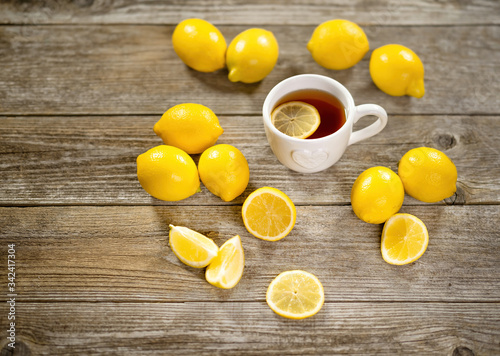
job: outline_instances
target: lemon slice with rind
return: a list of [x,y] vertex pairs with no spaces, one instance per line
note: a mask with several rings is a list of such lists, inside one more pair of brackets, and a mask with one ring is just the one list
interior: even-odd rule
[[290,233],[295,224],[296,218],[296,209],[294,204],[288,196],[277,189],[269,187],[264,187],[256,190],[249,195],[242,206],[242,215],[245,226],[252,235],[258,238],[268,241],[276,241],[281,239]]
[[271,122],[279,131],[287,135],[295,138],[304,139],[312,135],[316,131],[320,124],[320,115],[318,111],[314,106],[304,102],[298,101],[290,101],[292,102],[287,102],[280,105],[274,109],[271,115]]
[[207,266],[217,256],[219,249],[213,240],[195,231],[185,227],[170,225],[169,242],[170,246],[175,255],[184,263],[189,266],[197,268],[202,268]]
[[322,285],[318,278],[311,273],[299,270],[282,272],[271,283],[268,288],[266,295],[266,302],[273,311],[279,315],[291,319],[303,319],[315,315],[321,308],[324,302],[324,290]]
[[428,232],[424,223],[418,218],[410,214],[395,214],[386,221],[383,229],[381,243],[381,251],[383,259],[389,264],[402,265],[411,263],[419,259],[426,250],[429,240]]
[[219,252],[216,258],[214,258],[206,270],[205,276],[207,281],[214,286],[225,289],[229,289],[235,287],[238,283],[243,275],[244,263],[245,263],[243,250],[240,237],[237,235],[227,241],[220,247]]

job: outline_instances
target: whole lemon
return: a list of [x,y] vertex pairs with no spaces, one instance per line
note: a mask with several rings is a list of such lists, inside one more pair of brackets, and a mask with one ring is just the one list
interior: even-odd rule
[[163,114],[161,118],[154,126],[153,130],[162,139],[165,144],[177,147],[185,151],[190,154],[202,153],[207,148],[215,144],[218,138],[223,132],[218,119],[211,109],[200,104],[190,103],[183,103],[175,106],[169,109]]
[[423,147],[410,150],[406,153],[399,162],[398,170],[398,174],[402,181],[407,194],[421,201],[430,203],[442,200],[451,196],[456,192],[457,170],[453,162],[442,152],[433,148]]
[[159,145],[138,156],[137,159],[137,174],[139,182],[146,192],[158,199],[168,201],[176,201],[184,199],[196,193],[200,188],[200,183],[197,169],[195,163],[187,153],[176,147],[164,145]]
[[359,175],[354,184],[351,191],[351,202],[354,213],[362,220],[368,223],[377,224],[383,223],[393,215],[397,213],[403,204],[404,198],[404,191],[403,184],[397,174],[390,169],[385,167],[378,166],[367,169]]
[[178,24],[173,32],[172,39],[173,47],[176,53],[186,65],[200,72],[212,72],[225,67],[225,55],[227,47],[226,41],[219,30],[210,23],[204,20],[195,18],[191,18],[183,21]]
[[396,44],[390,44],[378,48],[374,50],[371,56],[369,69],[372,80],[379,89],[388,94],[394,96],[400,96],[407,95],[419,98],[423,97],[425,93],[424,82],[424,67],[422,62],[418,56],[410,49],[404,46]]
[[235,147],[227,144],[220,144],[207,149],[201,156],[198,165],[199,174],[202,181],[209,191],[218,196],[224,201],[230,201],[243,193],[247,186],[249,181],[249,167],[246,159],[242,153]]
[[253,28],[244,31],[236,36],[229,45],[226,56],[226,61],[229,72],[228,79],[233,82],[254,83],[262,80],[272,71],[278,59],[279,53],[279,48],[278,43],[272,32],[258,28]]
[[369,43],[366,35],[362,29],[356,24],[350,21],[341,19],[335,19],[323,23],[316,27],[310,40],[307,45],[307,49],[310,51],[313,58],[318,64],[328,69],[341,70],[349,68],[353,66],[359,62],[369,50]]

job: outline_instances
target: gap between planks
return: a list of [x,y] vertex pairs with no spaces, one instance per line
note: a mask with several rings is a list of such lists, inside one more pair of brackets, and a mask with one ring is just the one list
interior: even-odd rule
[[[197,300],[178,301],[174,300],[170,301],[166,300],[159,301],[159,300],[132,299],[102,300],[74,300],[70,299],[66,300],[40,299],[28,299],[30,298],[21,300],[23,304],[30,303],[45,303],[52,304],[57,303],[104,304],[187,304],[195,304],[199,303],[210,304],[235,304],[239,303],[252,304],[259,304],[266,303],[266,299],[246,300],[236,300],[216,301],[203,299]],[[466,300],[462,301],[458,300],[453,301],[433,300],[425,300],[421,301],[409,300],[373,300],[368,299],[364,300],[352,300],[348,301],[344,300],[325,300],[323,304],[364,304],[368,303],[385,304],[404,304],[408,303],[417,304],[442,304],[446,305],[453,304],[500,304],[500,299],[487,301],[479,300]]]

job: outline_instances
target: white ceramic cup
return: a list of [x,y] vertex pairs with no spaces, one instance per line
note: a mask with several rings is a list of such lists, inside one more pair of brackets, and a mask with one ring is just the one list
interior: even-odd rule
[[[282,164],[295,171],[305,173],[313,173],[327,169],[339,160],[348,146],[377,134],[387,125],[387,113],[381,106],[373,104],[366,104],[355,106],[354,101],[350,93],[342,84],[326,76],[311,74],[304,74],[288,78],[277,84],[268,94],[263,105],[263,120],[267,138],[273,152]],[[340,129],[330,135],[313,139],[300,139],[291,137],[281,132],[275,128],[271,121],[271,112],[284,96],[293,92],[306,89],[321,90],[331,94],[340,100],[346,110],[346,121]],[[373,115],[379,118],[374,123],[360,130],[352,132],[353,126],[362,116]]]

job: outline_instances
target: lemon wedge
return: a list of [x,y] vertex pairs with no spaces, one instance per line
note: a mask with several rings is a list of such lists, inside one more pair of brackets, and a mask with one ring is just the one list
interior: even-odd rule
[[279,315],[291,319],[303,319],[315,315],[321,308],[324,302],[324,290],[322,285],[318,278],[312,274],[301,270],[285,271],[278,275],[271,283],[268,288],[266,295],[266,302],[273,311]]
[[292,102],[287,102],[280,105],[274,109],[271,115],[271,122],[278,130],[289,136],[301,139],[304,139],[310,136],[316,131],[320,124],[320,115],[318,111],[314,106],[304,102],[298,101],[290,101]]
[[170,246],[175,255],[184,263],[189,266],[197,268],[202,268],[207,266],[217,255],[219,250],[216,244],[209,238],[197,232],[185,227],[170,225],[169,242]]
[[214,258],[206,270],[205,276],[207,281],[214,286],[225,289],[229,289],[235,287],[240,280],[242,276],[245,262],[243,250],[240,237],[237,235],[227,241],[220,247],[219,252],[216,258]]
[[242,215],[245,226],[252,235],[258,238],[268,241],[276,241],[281,239],[290,233],[295,224],[296,218],[296,211],[295,206],[288,196],[277,189],[269,187],[264,187],[256,190],[249,195],[242,206]]
[[408,264],[417,260],[421,257],[426,250],[429,240],[428,232],[424,223],[418,218],[410,214],[396,214],[387,220],[383,228],[381,244],[381,251],[383,259],[389,264],[400,265]]

